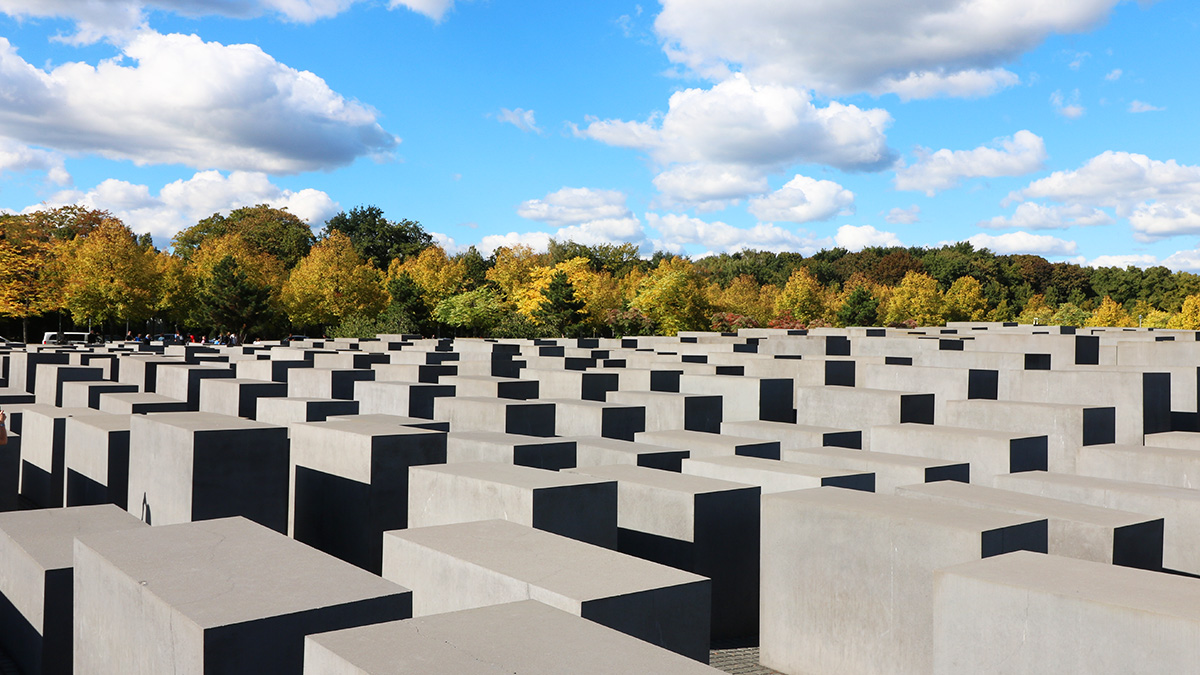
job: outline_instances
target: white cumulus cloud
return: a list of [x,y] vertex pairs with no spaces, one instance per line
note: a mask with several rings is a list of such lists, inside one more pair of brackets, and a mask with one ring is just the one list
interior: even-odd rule
[[693,205],[700,210],[712,210],[724,207],[729,200],[739,199],[748,195],[766,192],[769,187],[766,175],[756,168],[735,164],[696,163],[679,165],[658,174],[652,181],[663,197],[663,201],[669,205]]
[[1128,255],[1103,255],[1087,262],[1086,265],[1094,268],[1107,267],[1113,267],[1124,268],[1131,266],[1145,268],[1159,264],[1156,256],[1147,254],[1130,254]]
[[894,233],[879,230],[869,225],[858,226],[844,225],[839,227],[834,239],[837,245],[850,251],[858,251],[867,247],[879,247],[902,246],[903,244]]
[[550,193],[541,199],[532,199],[521,204],[517,211],[518,215],[524,218],[559,226],[573,225],[595,220],[627,218],[632,214],[626,205],[626,194],[616,190],[600,190],[583,187],[579,188],[565,187],[555,192]]
[[922,191],[931,197],[939,191],[957,187],[964,179],[982,177],[1017,176],[1033,172],[1042,168],[1047,157],[1043,138],[1026,130],[1020,130],[1010,137],[997,139],[992,146],[981,146],[971,150],[957,150],[942,149],[932,153],[925,149],[918,149],[918,161],[913,165],[896,169],[895,184],[898,190]]
[[797,175],[780,189],[767,195],[751,199],[748,208],[749,212],[762,221],[782,221],[800,223],[829,219],[840,214],[853,213],[855,195],[837,183],[829,180],[818,180],[801,175]]
[[1020,231],[998,235],[977,234],[970,237],[966,240],[977,248],[987,248],[999,254],[1029,254],[1063,256],[1076,254],[1077,246],[1076,242],[1066,240],[1047,235],[1038,235]]
[[0,138],[0,173],[12,173],[45,172],[47,181],[60,186],[69,185],[72,179],[65,167],[65,159],[61,153],[26,146],[8,139]]
[[389,0],[389,8],[405,7],[411,10],[424,15],[432,19],[436,22],[441,22],[447,12],[454,7],[455,0]]
[[192,167],[288,173],[339,167],[363,155],[382,155],[391,151],[399,141],[380,127],[374,110],[333,92],[319,76],[280,63],[254,45],[228,45],[203,41],[197,36],[143,31],[121,48],[124,58],[101,61],[97,66],[73,61],[45,71],[23,60],[8,40],[0,37],[0,134],[23,143],[70,153],[94,153],[110,159],[127,159],[139,164],[181,164]]
[[265,203],[277,208],[285,208],[316,228],[340,210],[339,205],[325,192],[309,188],[296,191],[285,189],[273,184],[265,174],[252,172],[235,172],[225,175],[217,171],[203,171],[186,180],[177,180],[162,187],[157,195],[151,193],[149,186],[113,179],[106,180],[89,190],[65,190],[55,194],[44,203],[27,207],[24,211],[29,212],[43,208],[77,204],[90,208],[106,210],[120,218],[137,233],[149,233],[160,239],[170,239],[175,233],[215,213],[227,213],[237,208]]
[[1074,209],[1111,208],[1117,216],[1129,220],[1136,240],[1153,241],[1173,236],[1200,233],[1200,166],[1180,164],[1174,160],[1154,160],[1145,155],[1125,152],[1107,151],[1088,160],[1079,169],[1056,172],[1008,195],[1006,202],[1041,199],[1058,203]]
[[1112,216],[1100,209],[1082,204],[1060,205],[1047,205],[1035,202],[1024,202],[1018,205],[1011,217],[998,216],[979,223],[980,227],[992,229],[1004,229],[1013,228],[1029,230],[1064,229],[1074,226],[1108,225],[1114,222]]
[[1128,107],[1128,111],[1132,113],[1141,113],[1159,111],[1165,110],[1164,108],[1155,106],[1138,100],[1133,100]]
[[921,209],[918,205],[913,205],[908,208],[894,207],[886,214],[885,219],[889,224],[912,224],[919,221]]
[[686,244],[702,244],[709,253],[734,252],[747,249],[767,250],[776,252],[795,251],[809,255],[829,245],[829,239],[816,239],[806,234],[799,234],[768,223],[761,223],[749,228],[740,228],[719,221],[709,222],[685,215],[646,213],[647,225],[658,232],[659,237],[653,240],[655,247],[674,253],[683,253]]
[[[704,77],[720,78],[735,70],[746,73],[756,81],[782,83],[813,88],[828,95],[893,91],[906,95],[977,95],[1016,82],[1016,76],[999,70],[1052,35],[1085,31],[1104,21],[1119,0],[1005,0],[926,0],[917,4],[887,0],[858,0],[854,2],[754,0],[662,0],[663,8],[654,25],[670,60]],[[936,85],[917,86],[923,80],[937,81]]]
[[1051,104],[1056,113],[1068,119],[1077,119],[1083,116],[1087,109],[1078,103],[1079,97],[1079,93],[1076,89],[1069,98],[1065,97],[1059,89],[1051,94],[1050,99]]

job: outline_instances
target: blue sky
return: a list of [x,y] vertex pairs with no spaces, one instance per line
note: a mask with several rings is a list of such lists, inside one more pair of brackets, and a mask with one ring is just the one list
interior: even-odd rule
[[832,246],[933,245],[964,240],[1004,253],[1032,253],[1085,264],[1155,265],[1200,272],[1200,136],[1197,132],[1200,4],[1183,0],[1126,3],[1116,0],[928,0],[918,6],[886,0],[666,0],[642,3],[463,0],[0,0],[0,207],[13,213],[72,202],[109,210],[165,247],[173,233],[215,212],[263,202],[287,207],[318,228],[337,211],[373,203],[392,219],[417,219],[451,251],[523,242],[542,249],[550,236],[590,243],[631,241],[642,247],[698,255],[749,248],[811,252]]

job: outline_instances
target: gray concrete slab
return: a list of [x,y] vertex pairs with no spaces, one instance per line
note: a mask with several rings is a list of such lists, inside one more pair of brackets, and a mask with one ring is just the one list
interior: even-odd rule
[[73,628],[73,541],[79,535],[146,527],[139,521],[113,505],[44,509],[0,514],[0,610],[0,648],[15,660],[23,673],[71,673]]
[[707,662],[711,583],[703,577],[503,520],[483,521],[389,532],[384,535],[384,578],[413,589],[414,617],[530,599],[542,602],[702,662]]
[[484,462],[463,462],[444,465],[414,466],[409,469],[408,527],[422,527],[494,519],[503,519],[606,548],[617,549],[618,491],[616,481],[516,465]]
[[355,383],[353,399],[360,402],[360,412],[364,414],[391,414],[434,419],[434,401],[440,397],[451,397],[455,395],[455,388],[451,385],[391,381],[383,382],[360,381]]
[[875,486],[874,473],[754,457],[730,456],[683,459],[681,470],[685,474],[760,486],[763,494],[809,489],[825,486],[838,487],[852,490],[873,491]]
[[646,413],[646,431],[658,431],[680,429],[706,432],[716,434],[720,432],[722,417],[722,399],[718,396],[695,395],[658,391],[636,391],[621,390],[610,392],[606,400],[611,403],[645,407]]
[[815,447],[782,450],[781,459],[789,462],[873,473],[875,477],[875,491],[884,494],[893,494],[899,486],[938,481],[953,481],[970,482],[970,467],[968,463],[906,455],[832,447]]
[[88,381],[63,381],[62,387],[61,407],[85,407],[100,410],[100,395],[108,393],[135,393],[139,391],[138,387],[134,385],[103,381],[96,382]]
[[871,427],[871,451],[918,456],[950,462],[969,464],[971,481],[989,486],[996,475],[1027,471],[1045,471],[1048,467],[1048,436],[1025,433],[996,431],[941,425],[902,424]]
[[284,383],[238,378],[205,379],[201,384],[199,407],[200,411],[256,420],[259,401],[266,398],[279,398],[286,397],[288,393],[288,385]]
[[707,577],[712,580],[712,640],[752,639],[758,632],[760,488],[743,484],[669,472],[631,465],[578,468],[567,471],[617,482],[619,499],[617,505],[618,551]]
[[395,424],[365,421],[349,418],[291,425],[290,486],[288,530],[295,539],[377,574],[381,563],[381,536],[384,531],[407,527],[409,467],[446,462],[447,444],[445,433]]
[[744,421],[722,422],[721,433],[745,437],[778,441],[782,450],[827,446],[862,449],[862,430],[851,430],[820,426],[802,425],[793,423],[757,420],[759,421]]
[[1077,451],[1076,472],[1081,475],[1195,489],[1200,487],[1200,449],[1192,449],[1120,444],[1103,444],[1079,447]]
[[554,404],[556,435],[572,437],[579,436],[597,436],[628,441],[634,441],[637,433],[644,431],[646,413],[644,407],[618,404],[591,400],[544,398],[541,402]]
[[308,675],[398,675],[432,670],[460,675],[492,675],[498,672],[527,673],[573,673],[579,675],[627,675],[631,673],[676,673],[680,675],[715,675],[718,671],[689,659],[537,601],[528,600],[314,635],[306,638],[305,664]]
[[373,381],[375,377],[375,371],[367,369],[336,369],[315,367],[310,369],[297,369],[290,373],[287,384],[287,396],[301,398],[327,398],[349,400],[355,399],[355,388],[358,382]]
[[1200,584],[1197,580],[1067,558],[1019,552],[941,569],[934,573],[933,673],[948,675],[972,672],[1005,673],[1058,672],[1096,673],[1185,672],[1192,670],[1200,656]]
[[[152,391],[178,401],[186,401],[191,411],[199,410],[201,380],[213,378],[234,378],[234,372],[228,365],[183,363],[159,363],[156,369],[156,388]],[[144,391],[151,392],[146,387]]]
[[636,442],[675,448],[689,451],[689,457],[694,458],[731,456],[736,455],[774,459],[780,459],[780,445],[778,441],[774,441],[695,431],[680,430],[645,431],[635,435]]
[[565,438],[576,442],[576,463],[578,467],[590,467],[610,465],[634,465],[679,473],[682,460],[689,456],[689,451],[676,448],[595,436],[571,436]]
[[135,415],[131,418],[128,511],[151,525],[166,525],[241,515],[280,532],[287,532],[288,510],[288,446],[287,429],[234,417],[198,412]]
[[449,431],[449,423],[447,422],[417,417],[377,413],[366,413],[351,415],[330,415],[325,421],[343,421],[411,427],[436,431]]
[[529,436],[552,437],[556,434],[555,421],[555,404],[536,400],[517,400],[489,397],[456,395],[434,399],[434,418],[448,421],[455,432],[489,432],[498,431]]
[[411,592],[243,518],[225,519],[82,536],[76,540],[74,551],[76,587],[75,599],[74,664],[75,673],[120,673],[130,675],[172,673],[303,673],[304,636],[379,622],[404,619],[411,615]]
[[38,507],[50,508],[61,507],[65,481],[65,421],[69,416],[94,415],[96,411],[86,408],[62,408],[40,404],[22,407],[20,431],[22,437],[20,491],[22,497]]
[[161,394],[144,392],[140,393],[105,393],[101,394],[99,408],[101,412],[116,414],[143,414],[165,412],[185,412],[189,410],[188,402],[174,399]]
[[112,503],[123,509],[127,508],[129,468],[129,445],[131,416],[101,413],[68,418],[65,422],[64,437],[65,488],[64,493],[64,504],[69,507]]
[[1115,412],[1114,408],[1061,403],[1044,403],[1009,401],[968,400],[943,402],[944,415],[940,418],[945,425],[1026,434],[1045,434],[1047,438],[1048,469],[1057,473],[1073,473],[1077,447],[1082,446],[1115,442]]
[[984,509],[958,508],[953,510],[918,500],[842,489],[818,488],[763,496],[762,503],[762,574],[760,656],[763,665],[788,673],[806,672],[905,673],[924,674],[932,670],[934,602],[931,578],[935,569],[1024,548],[1046,551],[1046,521]]
[[495,432],[475,431],[452,431],[447,436],[447,462],[484,462],[505,463],[550,470],[556,470],[576,467],[576,443],[568,438],[551,438]]
[[976,506],[1013,513],[1026,514],[1046,518],[1048,522],[1048,554],[1158,571],[1162,569],[1163,543],[1163,519],[1142,514],[983,486],[953,482],[939,482],[902,487],[896,493],[901,496],[928,500],[955,506]]
[[259,398],[254,419],[261,422],[285,427],[293,423],[325,421],[329,416],[358,414],[359,402],[351,400],[300,398],[283,397],[275,398]]
[[38,404],[57,406],[63,406],[62,394],[63,384],[67,382],[94,381],[103,381],[104,375],[102,368],[98,368],[53,364],[41,364],[37,366],[38,375],[35,391],[35,400]]

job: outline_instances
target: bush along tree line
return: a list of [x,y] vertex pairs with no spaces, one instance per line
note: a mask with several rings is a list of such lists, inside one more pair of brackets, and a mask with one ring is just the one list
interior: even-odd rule
[[1163,267],[1091,268],[1029,255],[1001,255],[963,243],[933,248],[874,247],[853,253],[837,247],[808,256],[751,250],[692,259],[661,252],[643,258],[634,244],[587,245],[552,240],[544,254],[523,246],[502,247],[486,258],[473,247],[451,256],[417,222],[388,220],[376,206],[359,207],[333,216],[319,233],[289,211],[260,205],[213,215],[176,234],[167,252],[155,249],[148,235],[138,236],[111,214],[74,205],[0,218],[0,315],[27,340],[31,321],[45,325],[60,318],[109,335],[134,333],[237,334],[244,339],[300,333],[338,337],[368,337],[379,333],[497,337],[613,336],[759,327],[800,328],[823,326],[921,326],[968,320],[1092,326],[1137,326],[1200,329],[1200,276]]

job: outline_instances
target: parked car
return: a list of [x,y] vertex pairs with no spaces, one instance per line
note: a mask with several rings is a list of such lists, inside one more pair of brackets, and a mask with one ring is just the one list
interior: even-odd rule
[[89,340],[89,333],[85,332],[66,332],[50,331],[44,333],[42,344],[50,345],[57,344],[61,345],[74,344],[87,344],[96,340]]

